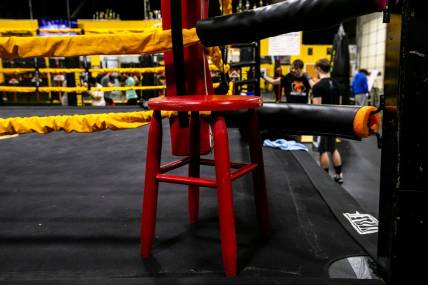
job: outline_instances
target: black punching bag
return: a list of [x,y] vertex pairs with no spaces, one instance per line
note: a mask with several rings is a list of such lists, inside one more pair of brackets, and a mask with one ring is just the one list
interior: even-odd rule
[[[140,67],[154,67],[154,62],[153,57],[152,55],[144,54],[139,57]],[[143,75],[142,80],[142,86],[152,86],[156,85],[155,82],[155,75],[151,73],[147,73]],[[153,90],[146,90],[142,91],[142,98],[146,101],[149,99],[157,96],[157,92]]]
[[331,61],[332,63],[332,69],[331,76],[338,82],[340,94],[342,97],[342,104],[347,105],[349,104],[350,90],[350,66],[349,43],[348,38],[344,30],[342,24],[339,28],[338,33],[335,35],[333,43],[333,49]]
[[[64,61],[64,66],[67,68],[79,68],[80,66],[80,62],[79,57],[66,57]],[[67,73],[65,77],[66,77],[67,87],[76,87],[76,81],[75,74],[73,73]],[[68,99],[68,106],[77,106],[77,93],[75,92],[69,92],[67,93]]]

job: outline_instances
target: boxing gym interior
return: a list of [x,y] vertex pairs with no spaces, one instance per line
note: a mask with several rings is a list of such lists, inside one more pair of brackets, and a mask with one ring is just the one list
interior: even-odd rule
[[126,0],[16,0],[0,2],[0,284],[297,284],[301,285],[346,284],[423,284],[426,278],[426,219],[428,154],[426,140],[428,101],[428,42],[425,38],[427,1],[407,0]]

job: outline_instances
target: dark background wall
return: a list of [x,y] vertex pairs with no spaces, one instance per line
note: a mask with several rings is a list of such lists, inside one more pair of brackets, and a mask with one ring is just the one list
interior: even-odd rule
[[[115,13],[119,13],[122,20],[139,20],[144,18],[144,0],[68,0],[69,4],[69,13],[77,19],[90,19],[96,11],[104,11],[111,8]],[[32,13],[34,19],[47,18],[58,18],[67,19],[67,0],[13,0],[9,1],[0,1],[0,18],[17,19],[30,19],[29,1],[32,5]],[[310,32],[305,32],[303,38],[303,44],[331,44],[335,33],[337,32],[338,26],[334,26],[327,30]],[[355,20],[344,23],[346,31],[349,37],[351,43],[355,43],[355,29],[356,25]],[[214,16],[220,13],[218,1],[210,1],[210,16]],[[160,0],[150,0],[150,5],[152,10],[160,10]],[[239,0],[233,0],[233,6],[235,11]],[[250,0],[251,6],[255,3],[259,4],[260,0]],[[267,4],[266,0],[262,3]],[[277,1],[270,1],[269,2],[279,2]]]

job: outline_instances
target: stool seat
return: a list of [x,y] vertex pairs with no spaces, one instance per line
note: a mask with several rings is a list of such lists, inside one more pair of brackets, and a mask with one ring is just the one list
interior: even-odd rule
[[233,95],[229,96],[223,95],[193,95],[189,96],[165,96],[149,99],[148,104],[149,108],[153,110],[178,111],[231,111],[243,109],[250,109],[257,108],[262,106],[262,98],[258,96],[245,96]]

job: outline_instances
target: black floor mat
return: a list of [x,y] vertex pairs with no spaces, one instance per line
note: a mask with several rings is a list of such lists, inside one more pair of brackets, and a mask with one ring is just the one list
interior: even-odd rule
[[361,214],[367,214],[355,199],[346,191],[331,179],[318,165],[314,164],[312,159],[304,153],[300,152],[292,152],[293,156],[299,164],[320,194],[337,219],[355,240],[361,244],[362,246],[373,259],[373,260],[377,260],[377,240],[378,238],[377,231],[369,234],[361,234],[354,228],[344,215],[345,213],[354,214],[357,212]]
[[[223,276],[218,228],[215,190],[201,189],[200,223],[194,227],[187,226],[186,193],[184,186],[161,184],[159,199],[156,237],[153,258],[144,262],[139,258],[139,228],[144,176],[147,127],[133,130],[99,132],[90,134],[54,133],[46,135],[30,134],[0,141],[0,280],[9,281],[82,279],[137,278],[153,276],[178,278],[193,277],[215,278]],[[360,247],[340,225],[291,153],[272,149],[264,149],[264,153],[271,217],[274,230],[272,238],[266,243],[258,239],[250,176],[234,182],[234,198],[237,224],[240,276],[243,281],[265,278],[327,278],[326,268],[330,261],[341,257],[365,254]],[[241,141],[237,130],[230,130],[231,155],[234,160],[248,160],[248,149]],[[52,114],[50,109],[34,111],[16,108],[7,108],[1,117],[29,114]],[[164,135],[164,161],[171,160],[168,135]],[[212,176],[211,168],[203,169],[201,173]],[[318,282],[300,284],[339,284]],[[76,113],[73,108],[68,113]]]

